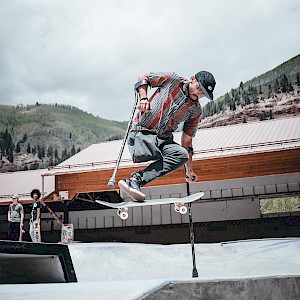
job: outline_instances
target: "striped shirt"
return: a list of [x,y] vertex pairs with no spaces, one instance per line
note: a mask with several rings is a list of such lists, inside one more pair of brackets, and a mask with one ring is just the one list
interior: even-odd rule
[[132,130],[149,130],[155,132],[160,138],[170,138],[181,122],[184,122],[183,131],[190,136],[194,137],[196,133],[202,112],[200,103],[197,101],[192,101],[187,95],[188,85],[182,77],[180,77],[175,73],[165,73],[160,72],[156,73],[151,73],[147,79],[149,80],[151,87],[157,87],[157,89],[153,95],[149,99],[151,110],[148,112],[138,112],[133,121]]

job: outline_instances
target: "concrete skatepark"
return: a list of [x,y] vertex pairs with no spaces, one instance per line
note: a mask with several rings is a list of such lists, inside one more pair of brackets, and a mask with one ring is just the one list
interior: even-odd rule
[[[299,299],[300,289],[300,238],[283,238],[278,239],[247,240],[232,242],[205,244],[195,244],[196,260],[199,278],[192,278],[192,265],[191,248],[189,244],[166,245],[152,244],[106,243],[73,243],[68,246],[78,282],[66,283],[16,284],[5,284],[0,286],[0,299],[31,299],[37,296],[43,300],[52,299]],[[42,263],[41,268],[45,268]]]

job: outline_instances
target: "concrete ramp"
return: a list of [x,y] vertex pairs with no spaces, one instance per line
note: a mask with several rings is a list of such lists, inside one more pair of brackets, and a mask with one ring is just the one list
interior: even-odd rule
[[274,277],[248,278],[232,280],[221,280],[207,281],[201,280],[174,282],[167,283],[155,290],[151,291],[139,298],[139,300],[171,300],[194,299],[219,300],[246,299],[244,300],[259,299],[281,300],[285,299],[294,300],[299,300],[300,290],[300,276],[285,276],[283,277]]
[[[46,284],[4,284],[0,286],[0,299],[12,299],[33,300],[38,295],[39,299],[48,300],[63,300],[67,299],[78,300],[114,300],[157,299],[161,300],[168,299],[198,299],[213,300],[224,299],[255,300],[259,299],[270,300],[299,300],[300,289],[299,285],[300,271],[300,238],[279,239],[249,240],[242,241],[210,244],[195,244],[197,266],[199,278],[192,278],[192,267],[191,246],[187,244],[166,245],[150,244],[102,243],[74,243],[68,246],[55,245],[64,249],[69,249],[79,282],[67,284],[56,283]],[[53,274],[55,280],[66,280],[63,264],[54,259],[44,258],[49,265],[45,266],[42,260],[39,264],[41,277]],[[55,251],[46,253],[44,248],[50,244],[40,244],[42,254],[52,257],[56,255]],[[27,273],[34,272],[33,266]],[[51,272],[58,265],[60,269]],[[67,274],[72,275],[72,267]],[[28,243],[24,243],[24,248],[28,247]],[[3,278],[1,268],[0,273]],[[20,251],[20,245],[17,250]],[[2,251],[1,264],[3,255]]]
[[26,242],[0,241],[0,284],[38,283],[56,283],[77,282],[77,279],[69,251],[68,246],[60,244],[34,243]]

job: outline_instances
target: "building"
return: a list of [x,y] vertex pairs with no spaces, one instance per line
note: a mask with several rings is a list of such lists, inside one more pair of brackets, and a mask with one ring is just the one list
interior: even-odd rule
[[[287,118],[198,130],[194,142],[194,170],[199,176],[198,182],[190,185],[191,192],[203,191],[205,195],[201,200],[193,204],[193,220],[195,224],[196,238],[200,241],[216,241],[241,238],[259,238],[269,234],[277,236],[299,236],[300,212],[287,215],[268,216],[268,220],[260,213],[260,200],[266,198],[276,198],[286,196],[299,196],[300,188],[300,117]],[[41,184],[43,192],[48,195],[48,204],[59,210],[63,210],[53,197],[54,190],[68,200],[69,222],[73,223],[79,240],[113,240],[170,243],[187,241],[186,229],[188,222],[188,216],[179,214],[169,205],[156,206],[130,209],[128,220],[121,220],[115,211],[94,203],[96,199],[119,203],[122,196],[116,188],[112,190],[107,186],[123,141],[119,140],[92,145],[50,170],[45,170],[41,177]],[[144,190],[149,199],[168,197],[183,197],[187,194],[183,168],[149,184]],[[131,172],[141,167],[144,164],[133,164],[126,146],[117,176],[117,180],[130,176]],[[274,227],[283,229],[274,232],[262,229],[270,220],[275,222]],[[44,190],[49,177],[55,182],[53,191]],[[180,142],[181,133],[177,131],[174,135],[175,141]],[[46,230],[55,229],[52,225],[42,225]],[[1,189],[0,195],[8,195],[9,193],[4,194]]]

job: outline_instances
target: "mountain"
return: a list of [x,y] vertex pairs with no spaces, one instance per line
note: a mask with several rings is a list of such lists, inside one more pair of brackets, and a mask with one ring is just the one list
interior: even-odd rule
[[121,122],[111,121],[96,117],[75,107],[67,105],[49,105],[36,103],[35,105],[30,105],[24,106],[21,104],[16,106],[4,105],[0,105],[0,171],[13,171],[27,169],[34,169],[57,164],[84,148],[94,143],[110,140],[123,138],[127,126],[127,122]]
[[239,86],[231,89],[231,91],[213,101],[208,102],[203,108],[203,116],[199,128],[222,126],[239,123],[283,117],[298,115],[300,114],[300,55],[297,56],[287,61],[275,68],[244,83],[242,81]]
[[[84,148],[94,143],[115,139],[123,138],[128,122],[118,122],[102,119],[72,106],[66,105],[50,105],[35,103],[37,104],[24,106],[21,104],[16,106],[0,105],[0,172],[42,168],[57,164]],[[206,104],[203,108],[203,115],[199,128],[222,126],[244,122],[248,122],[296,115],[300,115],[300,55],[297,56],[282,64],[272,70],[247,81],[232,89],[224,95]]]

